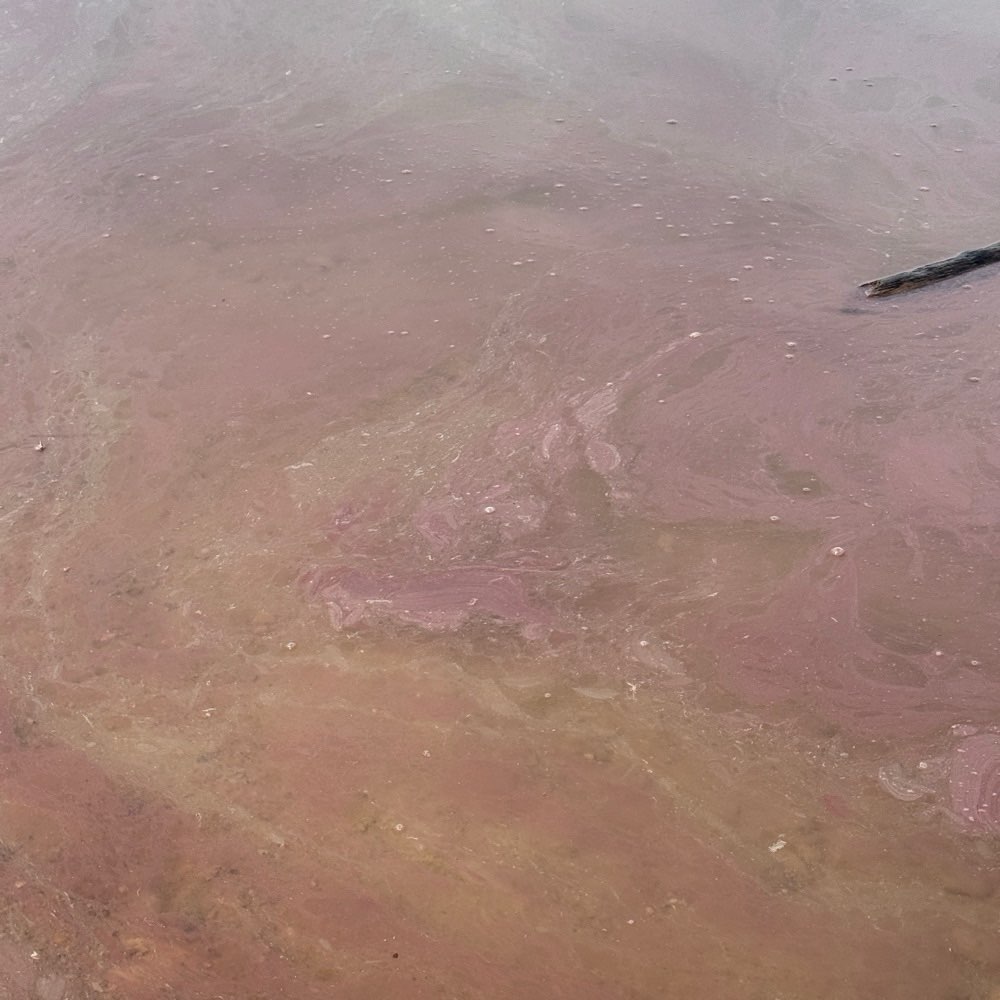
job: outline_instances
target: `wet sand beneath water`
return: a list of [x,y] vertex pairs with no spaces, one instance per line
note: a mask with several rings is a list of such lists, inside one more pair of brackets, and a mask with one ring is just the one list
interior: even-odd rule
[[1000,949],[992,933],[998,880],[1000,685],[996,679],[999,277],[989,270],[891,302],[864,301],[858,282],[997,239],[983,215],[995,178],[991,130],[1000,96],[987,71],[1000,23],[984,3],[974,32],[948,25],[930,4],[866,11],[768,5],[751,17],[717,6],[637,4],[624,13],[596,3],[461,7],[410,1],[347,12],[247,4],[9,8],[0,118],[4,121],[0,358],[0,886],[0,984],[13,998],[360,998],[976,998],[1000,997]]

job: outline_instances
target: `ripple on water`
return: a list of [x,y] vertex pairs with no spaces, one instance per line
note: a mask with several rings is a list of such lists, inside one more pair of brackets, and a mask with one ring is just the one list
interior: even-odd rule
[[895,763],[880,767],[877,777],[880,786],[892,796],[898,800],[906,802],[916,801],[931,793],[933,789],[919,780],[908,778],[900,764]]
[[978,827],[990,833],[1000,833],[1000,733],[983,733],[965,738],[955,749],[950,770],[949,787],[953,811],[968,829]]

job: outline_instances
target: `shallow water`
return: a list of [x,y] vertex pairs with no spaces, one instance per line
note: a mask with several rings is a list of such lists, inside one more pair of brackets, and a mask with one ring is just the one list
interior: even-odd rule
[[0,290],[0,541],[1,985],[11,997],[683,998],[1000,998],[1000,945],[994,936],[1000,821],[1000,682],[997,678],[1000,285],[994,268],[892,300],[865,300],[858,282],[998,239],[993,217],[999,14],[985,1],[966,4],[960,22],[936,3],[694,2],[372,3],[49,3],[0,10]]

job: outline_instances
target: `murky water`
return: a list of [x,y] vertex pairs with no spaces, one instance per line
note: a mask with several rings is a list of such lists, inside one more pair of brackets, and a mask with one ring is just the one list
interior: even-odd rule
[[858,282],[995,240],[1000,21],[995,4],[778,2],[607,1],[163,2],[9,3],[0,12],[0,179],[3,185],[0,356],[0,765],[0,985],[11,998],[242,998],[971,998],[1000,998],[1000,940],[996,933],[1000,813],[1000,281],[994,269],[893,300],[864,300]]

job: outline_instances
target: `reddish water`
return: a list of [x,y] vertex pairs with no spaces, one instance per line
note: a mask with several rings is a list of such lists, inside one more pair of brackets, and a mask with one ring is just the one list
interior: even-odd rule
[[0,993],[39,1000],[266,998],[902,998],[1000,998],[1000,942],[994,929],[1000,870],[1000,575],[1000,278],[995,269],[893,300],[864,300],[857,282],[995,240],[998,14],[978,0],[955,22],[931,2],[868,4],[527,2],[74,4],[11,2],[0,13],[0,176],[3,182],[0,355],[0,768]]

